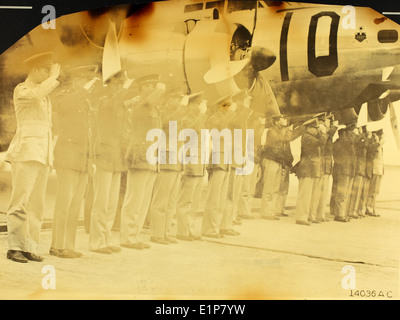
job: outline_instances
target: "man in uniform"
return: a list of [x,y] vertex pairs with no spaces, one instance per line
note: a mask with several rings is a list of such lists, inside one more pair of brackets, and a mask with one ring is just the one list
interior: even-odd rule
[[339,136],[333,145],[333,155],[334,159],[333,176],[332,196],[331,203],[331,212],[335,216],[334,220],[340,222],[348,222],[347,213],[347,204],[349,193],[349,185],[353,170],[353,166],[352,162],[353,160],[354,147],[352,139],[350,135],[351,126],[348,126],[338,131]]
[[152,236],[151,234],[151,241],[161,244],[177,243],[176,239],[170,234],[171,223],[176,212],[176,207],[179,195],[179,190],[183,169],[182,159],[178,158],[178,152],[183,143],[177,142],[178,136],[182,129],[181,121],[186,111],[187,97],[183,95],[184,91],[180,86],[176,88],[172,88],[170,93],[167,93],[166,100],[163,107],[160,111],[160,116],[162,120],[162,128],[166,138],[166,149],[160,148],[160,171],[155,181],[152,199],[149,212],[150,216]]
[[[200,205],[205,174],[205,169],[206,151],[198,141],[197,147],[197,154],[190,158],[189,162],[185,163],[184,169],[184,173],[181,184],[177,209],[177,239],[188,241],[198,240],[202,239],[196,227],[196,220],[197,210]],[[201,137],[201,130],[205,128],[205,114],[207,110],[207,101],[204,100],[204,92],[199,92],[189,96],[187,111],[186,115],[182,121],[182,126],[184,131],[194,130],[193,134],[196,133],[197,137]],[[184,135],[189,137],[189,131]]]
[[375,212],[375,207],[376,199],[379,194],[381,182],[384,173],[383,154],[383,144],[384,146],[383,130],[381,129],[373,133],[373,137],[378,144],[374,156],[372,164],[372,178],[370,184],[367,201],[367,205],[366,214],[375,217],[381,216]]
[[293,158],[290,148],[290,142],[299,137],[304,130],[303,126],[297,127],[295,131],[288,128],[288,120],[282,115],[277,115],[272,118],[272,127],[268,131],[265,144],[262,152],[264,169],[264,181],[261,204],[261,218],[271,220],[279,220],[277,209],[277,200],[280,188],[288,168],[292,164]]
[[53,53],[47,52],[32,56],[23,62],[31,70],[26,80],[14,89],[14,104],[17,123],[17,131],[9,147],[5,160],[11,163],[12,172],[12,193],[7,213],[8,235],[9,249],[7,253],[7,258],[20,263],[25,263],[29,261],[43,261],[42,257],[37,254],[43,215],[45,210],[45,199],[48,177],[53,161],[52,118],[52,107],[49,95],[59,84],[58,78],[60,73],[60,65],[52,63]]
[[[207,194],[202,225],[202,235],[206,237],[219,238],[224,237],[220,233],[220,227],[222,216],[225,210],[229,179],[229,173],[231,169],[232,154],[226,154],[225,149],[232,151],[232,140],[229,134],[227,139],[223,138],[224,143],[218,143],[215,139],[220,139],[220,135],[215,135],[212,139],[212,149],[211,162],[208,168],[209,172],[209,177]],[[210,129],[216,129],[219,133],[230,133],[229,124],[234,115],[236,108],[231,96],[226,96],[214,102],[214,108],[210,110],[211,116],[207,119],[206,126]]]
[[325,144],[321,149],[321,178],[319,184],[319,191],[318,189],[319,196],[316,200],[316,212],[315,216],[318,222],[323,222],[327,221],[325,212],[329,196],[329,179],[332,173],[333,165],[333,151],[332,147],[333,143],[333,138],[338,128],[338,121],[334,121],[332,117],[324,115],[323,124],[326,130],[326,140]]
[[[242,223],[237,221],[236,222],[237,216],[238,203],[240,196],[243,182],[244,174],[250,174],[250,172],[244,172],[244,168],[247,166],[246,161],[254,161],[250,159],[246,149],[247,145],[247,131],[246,133],[248,119],[252,113],[252,109],[250,109],[250,104],[252,97],[248,95],[247,90],[243,90],[232,97],[233,102],[237,104],[237,109],[234,116],[229,124],[233,140],[233,154],[232,169],[229,174],[229,178],[227,200],[220,227],[220,233],[224,235],[239,235],[239,233],[232,228],[232,223]],[[240,156],[245,161],[242,163],[238,162],[236,157]],[[238,130],[242,135],[237,135]]]
[[321,174],[321,149],[324,145],[326,141],[326,137],[323,133],[326,128],[318,124],[318,119],[315,118],[305,123],[307,128],[305,133],[303,134],[301,142],[301,158],[295,173],[299,178],[299,183],[295,217],[296,217],[296,224],[305,225],[310,225],[310,221],[315,222],[311,217],[310,213],[313,189]]
[[[141,250],[147,248],[151,248],[149,244],[142,242],[140,236],[146,216],[149,210],[154,185],[159,169],[159,161],[156,163],[149,163],[146,156],[148,148],[156,143],[151,141],[146,141],[146,136],[149,130],[158,129],[162,130],[162,124],[159,112],[166,89],[165,83],[159,82],[160,75],[156,74],[152,74],[143,76],[135,80],[139,88],[140,92],[138,96],[127,102],[131,105],[133,115],[132,119],[130,145],[126,154],[126,161],[128,168],[127,187],[125,196],[121,211],[121,246],[128,248]],[[158,149],[154,155],[159,160]]]
[[52,242],[50,254],[63,258],[69,258],[82,257],[81,253],[75,251],[75,244],[76,230],[83,200],[84,194],[88,179],[88,161],[91,156],[91,130],[90,126],[92,115],[92,107],[88,98],[89,93],[96,80],[94,77],[97,66],[88,66],[84,67],[80,67],[70,70],[70,76],[73,77],[72,81],[72,85],[70,89],[62,92],[59,96],[58,102],[55,108],[59,125],[57,142],[54,151],[54,165],[57,175],[57,193],[54,213]]
[[120,247],[114,245],[111,232],[117,210],[121,179],[121,173],[126,170],[124,159],[125,150],[124,139],[124,132],[126,117],[126,111],[121,93],[125,79],[122,75],[121,71],[106,80],[105,94],[99,100],[98,105],[95,111],[94,132],[93,142],[94,146],[92,161],[94,173],[93,178],[93,192],[94,194],[89,237],[89,249],[94,252],[104,254],[108,254],[121,251]]
[[366,166],[367,140],[365,135],[361,128],[358,128],[359,132],[356,138],[355,145],[356,160],[355,173],[355,177],[353,182],[352,189],[350,195],[348,209],[348,216],[355,218],[361,217],[364,215],[359,213],[358,209],[361,197],[362,189],[364,182],[364,178],[366,171]]

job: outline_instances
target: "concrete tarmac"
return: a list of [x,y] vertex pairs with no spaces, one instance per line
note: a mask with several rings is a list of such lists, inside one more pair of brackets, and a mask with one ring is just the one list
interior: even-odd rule
[[[143,240],[151,244],[151,249],[139,250],[122,248],[122,252],[109,255],[96,254],[88,250],[88,235],[81,226],[77,235],[77,250],[85,255],[79,259],[61,259],[48,254],[51,241],[51,230],[44,229],[41,236],[40,252],[46,259],[41,263],[19,264],[6,259],[7,237],[6,233],[0,234],[0,299],[143,299],[147,300],[164,299],[263,299],[335,299],[339,300],[370,299],[400,299],[400,275],[399,271],[400,245],[400,200],[398,189],[393,187],[400,173],[398,169],[390,169],[377,205],[381,218],[369,217],[345,223],[332,221],[308,226],[295,225],[294,213],[297,187],[296,179],[292,177],[287,205],[289,217],[284,217],[277,221],[263,220],[257,217],[261,200],[255,199],[253,210],[257,218],[253,220],[243,220],[243,224],[233,227],[242,234],[238,236],[226,236],[222,239],[203,238],[203,240],[190,242],[180,241],[176,244],[163,245],[149,242],[150,236],[149,230],[143,230]],[[49,283],[55,283],[55,289],[46,289]],[[114,239],[118,244],[119,234],[114,231]],[[49,269],[55,271],[55,276],[50,279]],[[201,226],[201,215],[197,220],[197,228]]]

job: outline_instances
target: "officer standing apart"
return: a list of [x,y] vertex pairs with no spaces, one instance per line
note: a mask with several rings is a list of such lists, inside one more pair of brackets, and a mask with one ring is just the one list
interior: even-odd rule
[[291,166],[293,159],[290,149],[290,142],[299,137],[304,130],[304,126],[301,126],[294,131],[288,129],[288,119],[282,115],[277,115],[272,117],[272,127],[268,130],[266,139],[262,153],[264,169],[263,186],[261,205],[261,218],[269,220],[279,220],[277,209],[277,201],[280,187],[285,176],[285,172],[288,168],[288,163]]
[[301,157],[296,169],[296,174],[299,178],[299,183],[295,217],[296,217],[296,224],[305,225],[310,225],[311,222],[316,222],[311,219],[310,211],[311,207],[312,195],[314,184],[317,183],[321,173],[321,154],[320,152],[322,147],[326,141],[326,136],[323,135],[324,129],[320,124],[318,127],[318,119],[315,118],[305,123],[307,128],[306,132],[303,134],[301,142]]
[[24,63],[31,70],[26,80],[14,89],[14,104],[17,123],[17,131],[9,147],[5,160],[11,163],[12,183],[12,190],[10,202],[7,213],[8,235],[9,249],[7,253],[7,258],[20,263],[25,263],[29,261],[44,261],[37,253],[43,215],[45,211],[45,200],[48,177],[53,161],[52,118],[52,107],[49,95],[59,84],[58,78],[60,73],[60,66],[53,63],[53,52],[46,52],[29,57]]
[[147,158],[148,149],[152,146],[157,146],[157,142],[151,141],[147,141],[146,136],[149,131],[155,129],[162,130],[162,125],[159,112],[162,104],[162,99],[166,91],[166,87],[164,83],[159,82],[160,77],[158,74],[154,74],[141,77],[135,80],[140,89],[140,95],[125,103],[132,105],[131,106],[133,116],[132,120],[130,145],[126,154],[126,161],[128,168],[127,187],[125,196],[121,211],[121,246],[134,249],[139,249],[150,248],[150,245],[142,241],[140,235],[147,214],[150,206],[154,185],[159,169],[159,152],[158,148],[152,149],[154,153],[152,157],[157,159],[156,163],[149,162]]
[[160,116],[162,120],[162,128],[166,138],[166,144],[165,148],[160,148],[159,152],[160,156],[160,171],[155,181],[152,199],[149,212],[150,216],[152,234],[150,241],[161,244],[177,243],[176,239],[170,234],[170,230],[173,217],[176,212],[176,208],[179,190],[183,169],[183,159],[178,157],[178,152],[183,143],[177,142],[179,137],[176,135],[182,131],[181,121],[186,111],[186,107],[188,102],[188,97],[183,95],[183,88],[173,88],[167,96],[163,107],[160,111]]
[[93,164],[93,190],[94,196],[91,217],[89,240],[89,249],[94,252],[104,254],[108,254],[121,251],[120,247],[114,245],[111,232],[117,210],[121,179],[121,173],[126,170],[124,159],[126,148],[124,145],[124,131],[126,118],[126,111],[123,101],[123,84],[126,80],[120,71],[105,81],[104,94],[99,100],[98,106],[95,112],[94,131],[93,143],[94,147],[93,156],[90,160]]
[[[212,136],[212,147],[211,162],[208,168],[209,177],[207,195],[202,224],[202,235],[206,237],[220,238],[224,237],[220,232],[221,219],[225,209],[228,189],[229,177],[229,173],[231,169],[232,155],[232,140],[229,128],[229,124],[234,115],[237,106],[233,102],[231,96],[226,96],[214,102],[214,107],[209,118],[207,119],[206,126],[211,129],[210,133],[212,134],[212,129],[216,129],[219,134]],[[224,142],[221,143],[222,138]]]
[[81,210],[84,194],[88,179],[88,161],[92,154],[91,145],[91,131],[90,126],[92,115],[92,108],[88,96],[91,89],[96,81],[94,77],[97,66],[87,66],[69,69],[69,76],[73,78],[71,82],[71,88],[62,92],[55,107],[55,111],[58,121],[58,137],[54,152],[54,165],[57,175],[57,194],[55,203],[52,240],[50,254],[63,258],[69,258],[82,257],[81,253],[75,251],[75,241],[79,215]]
[[[177,209],[177,239],[188,241],[198,240],[202,239],[196,227],[196,220],[197,210],[200,205],[205,174],[205,167],[207,151],[202,147],[200,143],[196,143],[197,153],[189,156],[185,162],[184,169],[184,174],[182,178]],[[199,92],[189,96],[187,111],[186,115],[182,121],[182,126],[185,133],[185,137],[191,137],[189,130],[198,137],[201,137],[201,130],[205,128],[205,114],[207,110],[207,101],[204,100],[204,92]]]

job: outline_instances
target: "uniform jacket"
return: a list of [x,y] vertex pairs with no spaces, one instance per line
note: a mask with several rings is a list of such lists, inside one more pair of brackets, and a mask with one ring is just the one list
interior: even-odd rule
[[321,149],[324,145],[326,141],[326,136],[320,134],[312,135],[308,130],[302,135],[301,146],[301,157],[296,173],[299,178],[309,177],[314,178],[319,178],[321,175]]
[[5,160],[9,162],[19,162],[36,161],[46,165],[52,165],[53,161],[52,117],[52,106],[48,94],[54,90],[60,83],[53,78],[49,78],[40,84],[36,84],[28,78],[26,81],[18,85],[14,91],[14,104],[17,123],[17,130],[10,144]]
[[374,141],[374,139],[370,138],[367,139],[366,150],[366,169],[365,176],[370,179],[372,178],[373,172],[373,161],[380,145],[379,142]]
[[384,173],[383,154],[383,146],[384,142],[382,141],[380,141],[378,147],[377,146],[377,151],[374,156],[373,163],[373,174],[376,175],[383,175]]
[[[162,120],[162,128],[166,136],[166,149],[164,150],[160,149],[160,170],[183,171],[182,156],[179,160],[179,149],[183,146],[183,142],[178,140],[178,136],[182,128],[182,119],[186,111],[184,106],[180,105],[167,105],[162,108],[160,112],[160,116]],[[176,138],[172,137],[176,144],[176,149],[170,147],[170,135],[173,135],[170,131],[170,121],[176,122],[177,128],[177,134]],[[176,163],[171,163],[170,158],[171,157],[175,159]],[[165,164],[161,163],[165,161]]]
[[[246,159],[243,165],[235,161],[235,152],[241,155],[241,157],[246,158],[247,154],[246,149],[247,145],[246,134],[248,119],[250,115],[251,109],[245,108],[243,107],[241,110],[237,111],[235,115],[231,120],[229,125],[231,130],[233,143],[232,148],[232,168],[244,168],[246,164]],[[241,130],[241,139],[237,138],[237,141],[235,141],[235,130]]]
[[92,161],[99,167],[106,171],[119,172],[126,171],[126,168],[124,158],[126,150],[124,143],[124,131],[126,127],[125,123],[127,114],[125,106],[116,94],[112,96],[104,96],[100,98],[97,107],[95,107],[93,127],[93,154]]
[[337,130],[337,127],[331,127],[326,134],[327,135],[327,139],[324,146],[322,147],[321,152],[321,174],[324,175],[330,175],[332,174],[333,164],[333,137]]
[[63,92],[55,108],[55,112],[59,120],[58,137],[54,152],[54,166],[56,169],[61,168],[70,169],[82,172],[88,171],[88,159],[92,156],[90,131],[89,127],[91,122],[91,104],[86,98],[87,91],[83,89],[79,89],[72,92],[67,91]]
[[[162,129],[162,124],[159,112],[155,106],[149,103],[139,96],[129,101],[132,106],[132,116],[130,130],[130,143],[126,155],[126,164],[129,169],[139,169],[144,170],[159,171],[159,163],[153,164],[149,163],[146,157],[147,149],[155,143],[158,143],[155,141],[146,141],[146,136],[149,130],[156,129]],[[154,156],[159,160],[159,150],[156,150]]]
[[359,136],[358,136],[356,140],[355,145],[356,161],[355,174],[361,176],[365,176],[366,172],[366,166],[367,158],[366,160],[367,151],[366,147],[367,141],[364,135],[363,134]]
[[188,176],[205,176],[206,160],[208,150],[202,149],[201,138],[201,130],[205,129],[204,118],[206,116],[193,111],[189,111],[186,116],[182,121],[183,130],[188,129],[194,130],[198,136],[197,153],[197,164],[193,163],[189,163],[185,164],[184,169],[184,174]]
[[263,149],[262,156],[267,159],[274,161],[280,164],[291,168],[293,163],[293,156],[291,151],[290,142],[299,137],[301,131],[304,130],[303,127],[296,128],[293,132],[285,128],[280,129],[276,126],[273,126],[267,133],[266,141]]
[[[209,163],[208,169],[210,170],[221,169],[227,171],[231,171],[232,155],[232,144],[233,138],[226,141],[221,134],[220,145],[218,149],[214,149],[214,145],[212,148]],[[206,122],[206,126],[208,130],[216,129],[220,132],[226,129],[230,131],[229,126],[231,120],[235,114],[230,111],[223,112],[219,110],[209,116]],[[231,151],[225,158],[225,147]],[[219,161],[216,160],[219,153]],[[212,141],[212,145],[215,143]]]
[[354,166],[355,157],[354,144],[351,136],[347,132],[340,135],[333,145],[334,166],[333,174],[337,176],[343,175],[351,177],[354,175],[354,170],[355,164]]

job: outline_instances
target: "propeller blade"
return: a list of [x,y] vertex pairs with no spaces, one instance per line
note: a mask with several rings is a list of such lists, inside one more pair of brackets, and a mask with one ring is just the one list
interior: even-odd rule
[[394,137],[397,145],[398,149],[400,149],[400,132],[398,124],[397,116],[392,102],[389,103],[390,116],[390,120],[393,132]]
[[206,83],[211,84],[223,81],[231,78],[241,72],[250,61],[248,57],[247,59],[235,61],[230,61],[221,63],[213,67],[204,75],[204,79]]
[[119,48],[118,43],[118,39],[116,31],[116,23],[110,20],[109,21],[109,29],[106,37],[103,54],[102,66],[103,82],[105,82],[112,76],[121,71],[121,61]]

